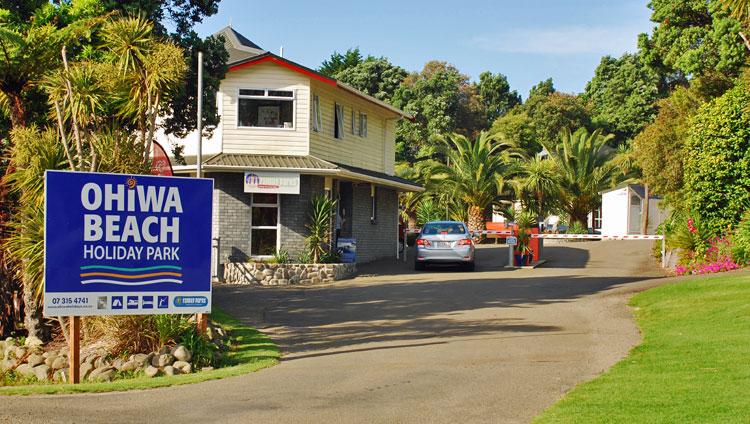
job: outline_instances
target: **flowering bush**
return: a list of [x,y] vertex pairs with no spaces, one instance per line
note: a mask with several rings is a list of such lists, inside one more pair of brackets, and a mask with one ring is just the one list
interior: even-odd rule
[[[697,274],[704,274],[728,271],[742,267],[734,261],[732,255],[732,245],[731,240],[727,237],[715,237],[710,240],[703,256],[694,256],[692,261],[685,265],[680,265],[676,267],[674,271],[676,275]],[[691,226],[693,220],[688,220],[688,226]]]

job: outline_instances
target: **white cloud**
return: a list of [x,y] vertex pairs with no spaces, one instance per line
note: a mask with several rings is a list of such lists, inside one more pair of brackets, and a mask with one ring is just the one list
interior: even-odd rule
[[626,51],[636,51],[638,33],[645,31],[641,28],[627,27],[598,27],[571,26],[545,29],[525,29],[509,30],[494,34],[474,37],[469,43],[482,50],[507,53],[552,54],[558,54],[562,55],[587,53],[606,54],[620,54]]

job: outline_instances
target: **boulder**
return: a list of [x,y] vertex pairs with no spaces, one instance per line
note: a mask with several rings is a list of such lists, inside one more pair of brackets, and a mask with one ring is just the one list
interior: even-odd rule
[[171,355],[167,353],[158,356],[157,361],[159,369],[160,368],[170,365],[174,362],[174,357]]
[[121,369],[123,364],[126,362],[124,359],[120,358],[116,358],[112,363],[112,365],[115,369],[119,370]]
[[192,368],[191,364],[189,362],[181,361],[175,361],[172,365],[174,368],[179,370],[184,373],[190,373]]
[[170,348],[167,346],[162,346],[158,352],[159,355],[170,353]]
[[133,360],[129,360],[129,361],[124,362],[119,369],[126,372],[129,371],[134,371],[140,368],[139,364]]
[[55,360],[57,359],[58,355],[54,354],[56,355],[49,355],[45,358],[44,363],[49,366],[51,367],[54,363]]
[[94,369],[94,367],[92,363],[87,361],[80,365],[80,369],[79,371],[81,380],[86,380]]
[[168,376],[172,376],[178,374],[179,374],[179,370],[170,365],[166,366],[163,369],[164,374]]
[[54,371],[53,376],[53,381],[55,382],[62,383],[66,383],[68,382],[69,372],[69,368],[66,368]]
[[145,375],[150,378],[156,377],[159,373],[161,371],[157,368],[152,366],[147,366],[144,371]]
[[68,362],[69,364],[68,358],[65,356],[58,356],[56,357],[55,357],[50,366],[52,369],[57,370],[62,369],[68,367]]
[[0,370],[8,370],[13,368],[17,366],[17,361],[14,359],[6,359],[2,361],[0,361]]
[[37,379],[38,380],[42,382],[47,381],[48,381],[50,372],[50,368],[46,365],[39,365],[33,368],[33,373]]
[[107,360],[105,356],[99,356],[93,363],[95,368],[101,368],[110,365]]
[[260,282],[264,280],[265,276],[264,272],[259,270],[253,274],[253,278],[258,282]]
[[49,350],[51,351],[45,351],[42,355],[45,359],[49,358],[51,356],[57,356],[59,355],[58,351],[54,350]]
[[15,368],[16,372],[20,374],[25,377],[30,377],[34,375],[36,375],[35,374],[33,369],[34,368],[27,364],[22,364]]
[[35,367],[38,365],[44,364],[46,362],[45,361],[42,355],[36,354],[32,354],[27,358],[27,362],[31,367]]
[[14,354],[15,352],[15,357],[19,359],[23,359],[27,352],[27,349],[23,347],[19,346],[18,346],[13,349],[15,349]]
[[98,368],[97,368],[89,374],[88,380],[94,382],[110,381],[115,377],[116,369],[112,366],[103,366]]
[[179,345],[173,350],[172,354],[176,360],[181,361],[190,362],[192,358],[192,354],[188,349],[181,345]]
[[140,353],[131,356],[131,361],[135,363],[139,368],[142,368],[146,366],[150,363],[152,357],[147,354]]
[[16,342],[16,339],[12,337],[7,337],[5,340],[6,347],[7,346],[14,346]]
[[150,355],[149,353],[150,358],[150,362],[149,360],[150,365],[158,368],[159,366],[159,358],[160,354],[153,352]]
[[43,344],[42,340],[37,337],[33,336],[29,337],[27,337],[24,343],[24,346],[28,347],[30,349],[36,349],[42,347],[44,343]]

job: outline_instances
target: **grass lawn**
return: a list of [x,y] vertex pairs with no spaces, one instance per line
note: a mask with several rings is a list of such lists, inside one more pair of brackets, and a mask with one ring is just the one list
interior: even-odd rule
[[44,384],[0,387],[0,395],[21,395],[67,393],[102,392],[155,388],[176,385],[187,384],[245,374],[278,364],[280,352],[275,344],[266,336],[253,328],[246,326],[214,306],[211,319],[229,330],[233,343],[232,349],[226,355],[227,366],[210,371],[174,376],[165,376],[150,378],[143,376],[131,379],[124,379],[106,383],[84,383],[76,385],[68,384]]
[[643,334],[643,343],[631,351],[630,355],[603,375],[576,388],[538,417],[535,422],[574,423],[588,422],[627,423],[667,423],[748,422],[750,418],[750,274],[741,272],[700,278],[694,278],[649,290],[635,296],[631,301],[638,324]]

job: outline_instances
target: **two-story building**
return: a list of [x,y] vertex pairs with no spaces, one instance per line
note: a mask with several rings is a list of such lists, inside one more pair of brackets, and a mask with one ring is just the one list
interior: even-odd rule
[[[219,261],[223,263],[267,257],[280,250],[287,250],[294,259],[302,252],[308,232],[306,226],[313,196],[325,193],[338,200],[338,216],[331,225],[339,228],[340,238],[354,238],[357,244],[357,263],[398,255],[398,191],[423,190],[419,185],[394,175],[396,121],[410,116],[404,112],[338,81],[261,48],[228,26],[222,30],[230,56],[228,72],[217,94],[218,111],[222,118],[211,138],[204,141],[202,169],[206,177],[215,179],[213,236],[220,239]],[[176,173],[195,175],[195,134],[181,140],[160,135],[164,145],[178,143],[184,145],[189,165],[175,168]]]

